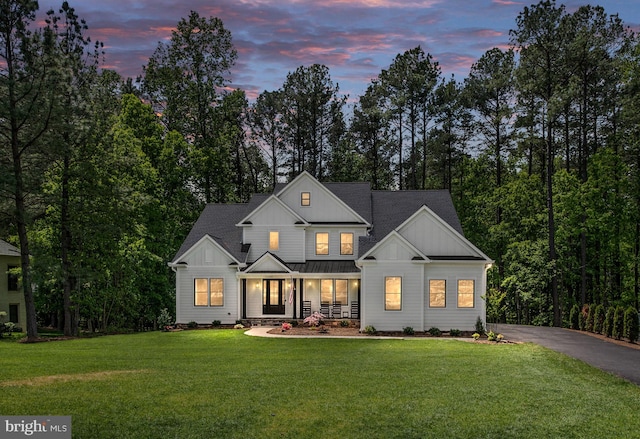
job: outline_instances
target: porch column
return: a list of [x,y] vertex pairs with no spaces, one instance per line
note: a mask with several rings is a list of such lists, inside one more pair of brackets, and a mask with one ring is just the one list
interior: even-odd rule
[[246,285],[247,279],[242,278],[242,318],[243,320],[247,318],[246,311],[246,289],[247,283]]
[[293,309],[293,319],[297,319],[296,307],[297,301],[297,291],[296,284],[298,280],[296,279],[292,279],[291,282],[291,286],[293,289],[293,305],[292,303]]
[[304,279],[298,279],[300,294],[300,307],[299,312],[300,310],[300,316],[302,317],[304,316],[303,309],[304,296],[303,291]]

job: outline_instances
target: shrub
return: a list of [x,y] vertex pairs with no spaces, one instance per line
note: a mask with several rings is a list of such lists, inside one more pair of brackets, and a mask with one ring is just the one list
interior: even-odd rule
[[453,337],[457,337],[461,336],[462,333],[461,330],[457,329],[450,329],[449,334],[449,335]]
[[218,327],[221,326],[221,321],[219,320],[213,320],[212,322],[212,326],[214,327]]
[[323,324],[323,319],[327,317],[325,316],[319,312],[316,311],[309,316],[305,318],[303,322],[308,324],[308,325],[312,327],[316,327],[322,324]]
[[403,329],[403,333],[406,335],[414,335],[415,333],[414,329],[411,327],[404,327]]
[[167,308],[163,308],[165,309],[162,309],[160,314],[157,319],[157,323],[159,328],[163,329],[174,324],[174,320],[172,316],[169,312]]
[[476,332],[482,335],[483,334],[485,333],[485,329],[484,324],[480,316],[478,316],[475,325],[475,332]]
[[476,332],[477,333],[472,334],[472,337],[475,339],[473,340],[478,340],[480,338],[480,334]]
[[292,327],[297,327],[299,325],[299,321],[297,320],[292,320],[288,322]]
[[430,327],[428,331],[431,336],[439,337],[442,333],[440,329],[436,327]]
[[373,335],[377,333],[376,327],[369,325],[365,327],[364,332],[369,335]]
[[613,326],[613,322],[615,311],[614,307],[609,307],[606,312],[604,321],[603,326],[603,334],[607,337],[612,337]]
[[490,341],[497,341],[497,336],[494,331],[489,331],[487,334],[487,340]]
[[570,312],[569,321],[569,325],[570,329],[578,330],[579,326],[579,318],[580,310],[578,305],[574,304],[571,309]]
[[639,329],[640,324],[639,320],[638,312],[633,306],[629,306],[625,312],[624,317],[624,336],[630,341],[628,342],[634,343],[638,340],[640,327]]
[[594,322],[593,330],[595,333],[602,334],[603,332],[603,327],[605,316],[605,312],[604,307],[601,303],[595,307]]
[[243,329],[244,327],[245,326],[241,323],[237,323],[234,325],[234,329]]
[[586,324],[589,307],[589,305],[585,304],[582,308],[580,313],[579,314],[578,320],[579,330],[583,331],[586,330]]
[[198,327],[198,323],[194,321],[191,321],[187,323],[187,327],[191,329],[194,329]]
[[616,306],[613,321],[612,335],[616,340],[620,340],[622,338],[624,330],[624,308],[621,306]]
[[343,327],[349,327],[350,325],[350,321],[348,320],[343,320],[340,322],[340,326]]
[[594,326],[595,309],[595,305],[594,304],[590,304],[588,308],[586,319],[585,329],[589,332],[593,332]]

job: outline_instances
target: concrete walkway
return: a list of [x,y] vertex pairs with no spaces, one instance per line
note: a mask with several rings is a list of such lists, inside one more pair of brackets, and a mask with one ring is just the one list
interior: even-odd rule
[[506,340],[524,342],[532,342],[580,360],[595,367],[623,378],[640,386],[640,350],[629,347],[623,346],[582,333],[561,328],[517,325],[497,324],[488,327],[496,332],[503,334]]
[[262,337],[281,338],[313,338],[315,339],[320,338],[343,339],[403,339],[403,337],[373,336],[345,336],[323,335],[320,334],[316,335],[290,335],[272,334],[268,332],[277,327],[261,326],[258,327],[253,327],[244,333],[245,335]]

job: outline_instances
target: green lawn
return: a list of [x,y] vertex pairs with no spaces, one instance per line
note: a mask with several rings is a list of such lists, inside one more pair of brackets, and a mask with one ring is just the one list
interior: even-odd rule
[[168,333],[159,332],[33,344],[0,341],[0,413],[4,415],[71,415],[74,438],[300,438],[545,438],[640,437],[640,388],[562,355],[531,344],[477,344],[451,340],[293,339],[251,338],[236,330],[203,330]]

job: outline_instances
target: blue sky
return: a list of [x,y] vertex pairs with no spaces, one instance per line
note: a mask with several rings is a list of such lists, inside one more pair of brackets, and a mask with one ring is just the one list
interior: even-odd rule
[[[363,92],[374,77],[390,64],[396,55],[419,45],[441,65],[444,76],[462,79],[468,74],[470,66],[485,52],[494,47],[507,48],[509,43],[509,30],[515,27],[515,19],[524,7],[535,2],[512,0],[178,0],[70,0],[70,4],[89,26],[88,34],[94,39],[104,42],[106,49],[106,66],[126,77],[138,76],[160,41],[166,41],[179,20],[193,10],[205,17],[217,16],[231,32],[239,57],[231,73],[232,88],[242,88],[251,99],[264,90],[275,90],[283,84],[287,74],[302,65],[324,64],[329,67],[332,80],[339,83],[342,92],[354,100]],[[640,2],[636,0],[602,0],[591,4],[603,6],[608,14],[618,13],[623,22],[636,31],[640,30]],[[41,11],[59,7],[61,1],[40,0]],[[562,2],[571,12],[587,2],[566,1]]]

